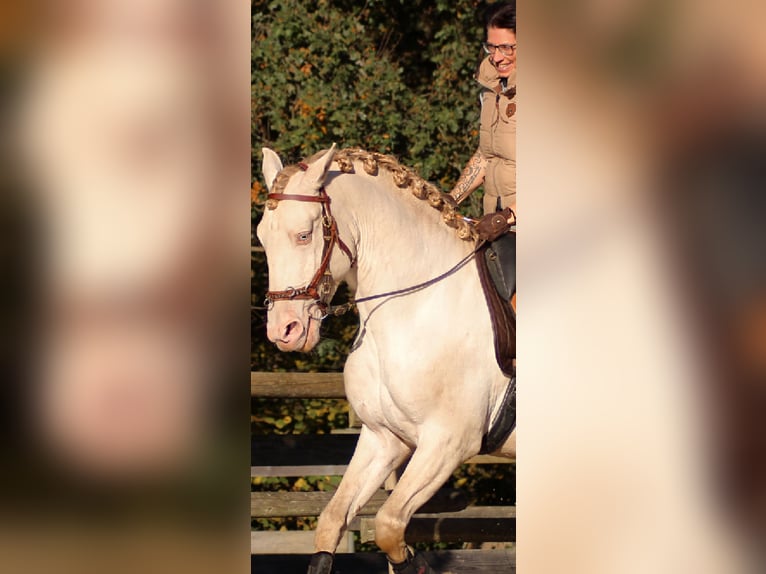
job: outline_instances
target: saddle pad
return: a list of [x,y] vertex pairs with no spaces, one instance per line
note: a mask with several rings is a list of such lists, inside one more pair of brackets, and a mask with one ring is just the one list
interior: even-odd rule
[[503,297],[494,286],[487,263],[486,253],[491,244],[486,244],[478,251],[476,259],[480,280],[490,314],[493,331],[496,360],[503,373],[510,378],[514,375],[513,362],[515,355],[515,316],[509,301],[510,295]]

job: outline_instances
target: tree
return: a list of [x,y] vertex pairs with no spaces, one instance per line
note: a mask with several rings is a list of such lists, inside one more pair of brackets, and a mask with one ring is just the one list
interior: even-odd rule
[[395,155],[404,163],[419,170],[422,176],[449,189],[478,144],[478,88],[472,78],[481,53],[479,46],[484,32],[477,16],[481,9],[477,0],[437,1],[370,0],[359,9],[356,2],[322,0],[308,7],[297,0],[254,1],[253,6],[252,69],[252,129],[254,165],[259,165],[260,146],[269,145],[291,163],[335,143],[342,147],[354,146]]

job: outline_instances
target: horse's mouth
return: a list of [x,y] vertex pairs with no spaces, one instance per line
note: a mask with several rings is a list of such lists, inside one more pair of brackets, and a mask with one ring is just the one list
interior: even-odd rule
[[291,342],[277,341],[275,343],[278,349],[283,352],[287,352],[298,351],[305,352],[306,338],[304,334],[300,339]]
[[[310,352],[315,347],[319,340],[318,331],[318,323],[308,320],[308,327],[304,329],[301,335],[293,341],[277,340],[276,345],[280,351],[284,351],[289,352],[293,351],[302,352]],[[289,335],[289,330],[286,334]]]

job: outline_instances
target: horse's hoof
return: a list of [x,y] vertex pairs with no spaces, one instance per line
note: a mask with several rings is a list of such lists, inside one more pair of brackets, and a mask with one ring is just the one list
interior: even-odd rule
[[404,562],[397,564],[389,561],[395,574],[439,574],[438,572],[430,567],[421,554],[416,554],[413,556],[408,549],[407,558]]
[[331,574],[333,562],[333,554],[326,552],[319,552],[312,555],[307,574]]

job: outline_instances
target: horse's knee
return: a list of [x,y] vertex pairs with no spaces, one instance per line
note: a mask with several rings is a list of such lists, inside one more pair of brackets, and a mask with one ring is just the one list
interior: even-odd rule
[[397,517],[388,513],[384,506],[378,513],[375,519],[375,541],[377,545],[382,551],[386,553],[390,560],[394,562],[401,562],[405,560],[407,556],[407,550],[404,538],[406,523]]

